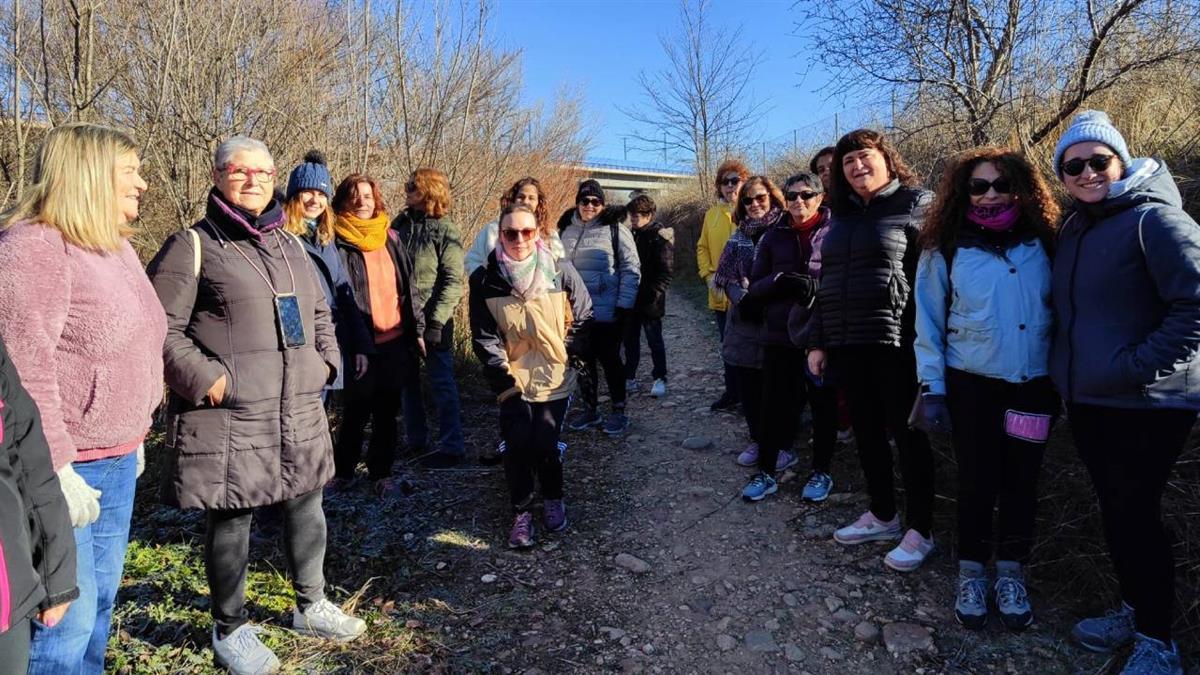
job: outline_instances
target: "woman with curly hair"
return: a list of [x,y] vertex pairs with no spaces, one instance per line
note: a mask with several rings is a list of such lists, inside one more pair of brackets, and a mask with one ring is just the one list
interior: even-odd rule
[[[922,250],[916,278],[916,357],[922,398],[913,423],[928,432],[950,432],[959,468],[958,517],[959,580],[955,611],[960,624],[980,630],[988,620],[988,597],[992,592],[1001,620],[1010,630],[1021,631],[1034,620],[1021,571],[1031,549],[1037,499],[1036,486],[1051,426],[1060,404],[1049,376],[1048,363],[1053,326],[1050,253],[1059,210],[1043,178],[1021,154],[1005,148],[985,147],[965,152],[948,164],[919,240]],[[990,592],[985,566],[995,552],[996,579]],[[993,510],[1000,511],[993,533]]]
[[[744,163],[736,159],[727,159],[720,164],[715,175],[714,187],[718,201],[706,211],[696,249],[698,273],[708,287],[708,305],[714,316],[720,339],[724,340],[729,301],[714,281],[718,264],[727,243],[735,230],[732,214],[737,205],[737,198],[741,188],[750,174]],[[709,406],[713,410],[727,410],[737,406],[739,399],[733,367],[724,365],[725,391]],[[757,451],[757,446],[752,444],[747,449]]]
[[[501,197],[501,210],[510,205],[524,205],[534,213],[538,225],[539,237],[548,247],[554,259],[562,259],[563,249],[560,237],[549,214],[549,204],[544,188],[538,179],[528,176],[517,180]],[[484,225],[476,236],[470,248],[465,254],[464,268],[468,277],[474,270],[486,266],[488,257],[495,249],[499,238],[499,220]]]

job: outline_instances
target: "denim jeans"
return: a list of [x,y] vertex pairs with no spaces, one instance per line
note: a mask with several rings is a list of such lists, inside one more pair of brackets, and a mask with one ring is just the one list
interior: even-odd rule
[[625,326],[624,344],[625,356],[625,375],[627,380],[636,379],[637,370],[640,363],[641,339],[643,331],[651,354],[652,366],[651,376],[655,379],[665,379],[667,375],[666,357],[662,331],[662,319],[636,316],[627,319]]
[[[437,452],[460,457],[466,455],[460,417],[459,396],[453,368],[453,352],[447,347],[428,345],[425,367],[438,417],[438,428],[439,434]],[[412,448],[423,448],[429,446],[429,432],[425,417],[419,372],[419,368],[413,368],[406,381],[403,399],[403,410],[407,443]]]
[[81,595],[71,605],[61,622],[51,629],[34,620],[29,673],[33,675],[100,674],[104,672],[104,660],[115,597],[121,580],[128,540],[136,483],[136,452],[123,456],[76,463],[72,467],[86,483],[101,493],[99,519],[91,524],[74,530],[77,549],[77,582]]

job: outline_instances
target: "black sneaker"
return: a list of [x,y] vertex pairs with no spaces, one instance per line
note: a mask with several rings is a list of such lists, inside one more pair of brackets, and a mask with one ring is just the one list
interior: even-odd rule
[[709,406],[711,411],[722,411],[731,410],[736,407],[739,402],[737,398],[728,392],[726,392]]
[[603,420],[598,411],[593,408],[581,407],[577,413],[567,421],[566,426],[569,431],[579,431],[602,426]]
[[492,450],[481,452],[479,456],[479,463],[486,466],[493,466],[499,464],[503,461],[503,456],[506,447],[504,440],[499,440]]

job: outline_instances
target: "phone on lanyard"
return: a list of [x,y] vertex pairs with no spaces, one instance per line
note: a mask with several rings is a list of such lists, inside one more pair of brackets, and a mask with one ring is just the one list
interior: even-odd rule
[[277,321],[283,346],[290,349],[306,345],[306,337],[298,300],[296,294],[281,294],[275,296],[274,300],[277,314]]

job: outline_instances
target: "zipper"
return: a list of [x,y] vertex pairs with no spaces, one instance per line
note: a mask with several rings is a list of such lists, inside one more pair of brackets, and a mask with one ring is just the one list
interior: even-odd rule
[[1078,267],[1078,260],[1086,230],[1081,229],[1077,237],[1068,284],[1068,294],[1071,317],[1067,329],[1068,367],[1067,378],[1067,400],[1074,400],[1074,374],[1075,358],[1074,329],[1077,316],[1077,309],[1075,293],[1075,280]]
[[6,558],[2,539],[0,539],[0,633],[6,632],[10,629],[11,619],[11,590]]

